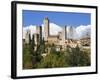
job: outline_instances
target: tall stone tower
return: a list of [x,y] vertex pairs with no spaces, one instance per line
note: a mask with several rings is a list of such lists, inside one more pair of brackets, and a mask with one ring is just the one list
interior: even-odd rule
[[62,31],[63,35],[62,37],[64,38],[62,38],[64,43],[67,38],[67,26],[64,26],[63,29],[63,33]]
[[30,38],[30,30],[27,30],[25,37],[25,43],[28,44],[29,44]]
[[59,40],[62,40],[62,32],[58,32],[59,38]]
[[34,35],[34,41],[35,45],[34,50],[36,51],[38,47],[39,43],[39,34],[36,33],[32,35]]
[[69,29],[69,39],[74,39],[74,34],[75,32],[74,27],[71,26]]
[[49,35],[49,21],[48,17],[45,17],[44,20],[44,30],[45,36],[44,34],[44,39],[46,42]]
[[36,29],[37,34],[39,34],[39,42],[43,41],[42,40],[42,26],[37,26]]
[[36,47],[39,43],[39,34],[35,33],[37,34],[34,34],[34,39]]

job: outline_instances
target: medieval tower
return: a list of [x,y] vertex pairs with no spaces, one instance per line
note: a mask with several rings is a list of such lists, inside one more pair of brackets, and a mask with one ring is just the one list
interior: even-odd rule
[[36,31],[39,36],[39,42],[43,41],[42,40],[42,26],[37,26],[36,29]]
[[29,44],[30,38],[30,30],[27,30],[25,37],[25,43],[28,44]]
[[45,36],[44,34],[45,37],[44,38],[46,42],[49,35],[49,21],[48,17],[45,17],[44,20],[44,32]]
[[64,26],[63,28],[62,35],[63,38],[62,39],[64,43],[67,38],[67,26]]

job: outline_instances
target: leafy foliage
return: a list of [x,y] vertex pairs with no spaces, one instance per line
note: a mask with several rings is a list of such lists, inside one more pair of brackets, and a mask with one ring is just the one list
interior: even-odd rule
[[[76,48],[67,47],[64,51],[60,50],[62,51],[56,51],[56,45],[52,44],[53,45],[47,44],[46,45],[44,41],[43,41],[39,44],[41,45],[36,46],[34,43],[34,36],[32,40],[31,39],[31,44],[27,45],[24,45],[23,56],[23,67],[24,69],[39,68],[47,68],[62,67],[72,67],[76,66],[74,67],[81,66],[89,66],[91,62],[90,61],[90,49],[82,49],[77,46]],[[41,55],[43,54],[45,53],[47,55],[44,57]],[[37,47],[37,48],[35,51],[34,48]]]
[[89,66],[90,64],[90,50],[81,50],[78,46],[75,48],[71,48],[71,50],[68,50],[67,48],[68,56],[67,58],[68,62],[67,60],[68,64],[68,65],[73,66]]
[[31,69],[32,67],[32,59],[31,61],[32,55],[30,54],[30,50],[29,45],[24,45],[23,52],[23,69]]

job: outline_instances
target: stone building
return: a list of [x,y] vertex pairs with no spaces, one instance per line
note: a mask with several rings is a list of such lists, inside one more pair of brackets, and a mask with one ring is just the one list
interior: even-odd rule
[[49,21],[48,17],[45,17],[43,23],[44,21],[44,37],[45,35],[44,39],[46,42],[49,35],[49,30],[50,32],[49,27]]
[[29,44],[30,34],[31,36],[30,31],[31,30],[27,30],[25,37],[25,44]]
[[39,38],[38,42],[39,44],[42,40],[42,26],[37,26],[36,29],[36,33],[37,33]]
[[35,33],[36,34],[32,34],[34,35],[34,39],[35,45],[38,45],[39,43],[39,34]]
[[50,25],[48,17],[47,17],[45,18],[44,19],[44,32],[45,34],[44,38],[45,42],[47,42],[51,44],[54,43],[54,44],[58,43],[58,39],[59,39],[58,35],[50,35]]

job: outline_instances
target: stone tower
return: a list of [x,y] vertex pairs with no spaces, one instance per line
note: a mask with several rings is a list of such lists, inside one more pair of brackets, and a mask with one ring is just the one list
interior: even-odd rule
[[59,40],[62,40],[62,32],[58,32],[59,38]]
[[34,34],[34,39],[36,47],[39,43],[39,34],[35,33],[37,34]]
[[44,39],[46,42],[49,35],[49,21],[48,17],[45,17],[44,20],[44,32],[45,34]]
[[63,33],[62,31],[63,34],[62,36],[63,38],[62,37],[63,41],[64,43],[67,38],[67,26],[64,26],[63,29]]
[[27,30],[25,37],[25,43],[28,44],[29,44],[30,34],[30,30]]
[[37,26],[36,29],[36,31],[39,36],[39,42],[43,41],[42,40],[42,26]]
[[65,37],[65,41],[67,38],[67,27],[66,24],[64,28],[66,29],[64,29]]
[[35,45],[34,50],[35,52],[38,48],[39,44],[39,34],[36,33],[32,35],[34,35],[34,41]]
[[74,39],[74,34],[75,32],[74,27],[71,26],[69,29],[69,39]]

